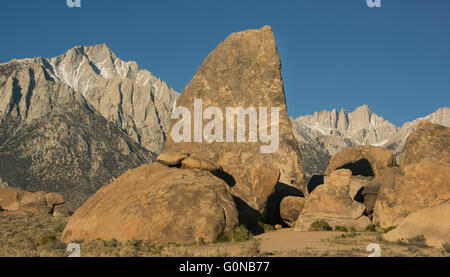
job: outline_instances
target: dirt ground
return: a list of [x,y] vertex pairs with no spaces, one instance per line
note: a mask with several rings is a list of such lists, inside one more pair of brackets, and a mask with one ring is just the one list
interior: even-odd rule
[[[442,249],[437,249],[429,247],[421,247],[406,243],[393,243],[387,242],[382,239],[382,234],[377,232],[359,232],[355,233],[345,232],[297,232],[292,229],[284,229],[276,231],[270,232],[254,237],[254,239],[259,245],[259,255],[273,257],[368,257],[372,252],[367,252],[367,248],[370,244],[377,243],[380,247],[380,257],[446,257],[450,254]],[[244,254],[255,254],[254,246],[255,242],[231,243],[216,244],[200,247],[196,246],[188,250],[193,254],[213,256],[218,253],[227,256],[248,256]],[[249,248],[249,252],[244,250]],[[218,247],[221,251],[217,252]]]
[[[368,245],[375,243],[380,246],[380,257],[450,257],[449,249],[438,249],[424,246],[423,243],[413,241],[392,243],[383,241],[381,232],[296,232],[292,229],[282,229],[277,231],[268,232],[258,236],[250,236],[239,242],[234,241],[220,242],[198,245],[152,245],[147,242],[135,240],[126,242],[108,241],[99,240],[88,242],[77,242],[81,245],[81,257],[366,257],[372,253],[366,251]],[[0,212],[0,257],[67,257],[70,253],[66,252],[67,245],[59,240],[68,218],[57,218],[27,214]]]

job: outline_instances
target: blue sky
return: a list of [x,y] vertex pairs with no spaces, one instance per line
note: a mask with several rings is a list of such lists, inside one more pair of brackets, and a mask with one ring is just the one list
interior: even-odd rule
[[283,65],[283,73],[289,114],[294,117],[325,109],[344,108],[350,111],[362,104],[368,104],[372,110],[397,125],[430,114],[440,107],[450,105],[450,0],[382,0],[382,8],[368,8],[365,0],[281,0],[277,1],[255,0],[126,0],[82,0],[82,8],[68,8],[65,0],[48,0],[44,1],[17,0],[0,2],[0,22],[2,29],[0,40],[0,63],[13,59],[39,56],[52,57],[61,54],[76,45],[91,45],[106,42],[122,60],[136,60],[141,68],[146,68],[180,92],[193,77],[204,58],[223,40],[232,32],[271,25],[274,31]]

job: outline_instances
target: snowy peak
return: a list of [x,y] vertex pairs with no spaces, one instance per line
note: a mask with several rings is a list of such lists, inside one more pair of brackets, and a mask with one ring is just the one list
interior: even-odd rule
[[396,132],[397,128],[393,124],[372,112],[367,104],[357,108],[352,112],[348,114],[345,109],[341,109],[338,115],[336,108],[330,111],[325,110],[320,112],[316,112],[312,115],[302,116],[295,120],[318,131],[323,135],[338,134],[355,141],[358,144],[378,144],[388,138],[392,132]]
[[[337,114],[336,110],[316,112],[312,115],[301,116],[293,121],[294,130],[294,134],[301,148],[306,159],[314,159],[307,156],[323,157],[320,159],[325,161],[324,157],[331,156],[348,147],[358,145],[366,145],[383,146],[393,151],[397,158],[399,163],[404,146],[409,135],[415,131],[420,122],[424,119],[437,124],[450,127],[450,107],[444,107],[425,117],[406,123],[400,128],[373,112],[368,105],[364,105],[357,108],[352,112],[348,114],[344,108]],[[308,174],[322,174],[323,172],[316,167],[312,166],[308,169],[308,165],[313,165],[314,161],[306,161],[305,163]]]
[[[11,106],[19,87],[30,95],[21,99],[36,99],[36,105],[29,105],[25,103],[14,103],[17,117],[29,119],[38,118],[42,113],[50,111],[53,107],[56,99],[68,99],[71,91],[73,98],[78,95],[109,121],[114,123],[128,135],[138,144],[155,153],[161,152],[170,126],[170,113],[179,94],[171,88],[162,80],[152,75],[149,71],[140,69],[137,63],[133,61],[126,62],[117,57],[105,43],[93,46],[77,46],[54,58],[37,58],[16,60],[0,65],[0,97],[0,114],[11,113]],[[44,96],[51,92],[51,96]],[[38,113],[32,111],[43,111]]]

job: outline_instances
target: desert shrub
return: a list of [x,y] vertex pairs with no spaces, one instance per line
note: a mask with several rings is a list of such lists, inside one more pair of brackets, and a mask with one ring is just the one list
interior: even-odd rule
[[442,247],[446,253],[450,253],[450,243],[448,242],[445,243],[444,244],[443,242]]
[[38,245],[41,246],[45,246],[50,243],[55,242],[57,239],[55,235],[53,234],[48,234],[41,236],[39,239]]
[[252,238],[252,234],[251,233],[244,225],[241,225],[237,227],[233,233],[232,236],[233,241],[240,242],[249,240]]
[[365,228],[366,233],[367,232],[376,232],[376,228],[375,225],[371,225],[373,224],[369,225]]
[[65,251],[67,247],[67,245],[59,240],[54,240],[46,245],[46,248],[50,250],[54,250]]
[[114,248],[118,246],[118,244],[117,240],[113,238],[113,239],[110,240],[105,243],[106,247]]
[[201,237],[197,240],[197,244],[200,245],[205,245],[206,243],[204,238],[202,237]]
[[395,226],[391,226],[383,230],[384,233],[387,233],[395,229],[397,227]]
[[310,231],[331,231],[332,229],[327,222],[323,220],[319,220],[312,223],[311,226]]
[[341,238],[353,238],[357,236],[357,233],[355,232],[348,232],[350,233],[343,234],[342,233]]
[[228,234],[223,233],[219,235],[215,242],[217,243],[221,243],[228,242],[232,241],[232,239],[230,235]]
[[348,229],[346,227],[342,226],[336,226],[334,230],[338,232],[348,232]]
[[410,245],[420,248],[426,248],[427,246],[426,242],[426,238],[422,235],[418,235],[420,236],[416,236],[409,239],[408,241]]
[[265,232],[270,232],[275,231],[275,230],[274,226],[267,224],[263,224],[264,233]]
[[231,242],[229,241],[241,242],[249,240],[253,237],[250,231],[243,225],[239,225],[235,230],[233,233],[231,233],[227,234],[223,233],[217,238],[215,242],[219,243],[224,242]]

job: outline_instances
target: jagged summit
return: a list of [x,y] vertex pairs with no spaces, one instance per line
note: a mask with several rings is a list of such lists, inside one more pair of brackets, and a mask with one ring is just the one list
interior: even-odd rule
[[296,119],[292,119],[294,132],[296,138],[302,151],[305,167],[309,177],[314,174],[322,174],[330,157],[342,150],[348,147],[358,145],[366,145],[383,146],[393,151],[397,157],[398,163],[400,163],[401,155],[402,150],[409,135],[414,132],[422,119],[445,126],[450,127],[450,107],[444,107],[429,115],[404,124],[402,127],[398,127],[373,112],[368,105],[363,105],[358,107],[351,113],[347,113],[345,109],[341,109],[338,115],[336,108],[330,111],[326,110],[320,112],[316,112],[312,115],[302,116]]
[[[91,46],[76,46],[59,56],[52,58],[44,58],[40,57],[13,61],[0,65],[0,97],[3,89],[6,96],[0,100],[0,114],[11,112],[10,106],[15,106],[18,114],[24,119],[23,115],[28,114],[28,109],[49,111],[54,100],[49,99],[43,103],[37,103],[30,108],[29,104],[15,105],[11,99],[24,99],[18,95],[13,97],[14,91],[18,92],[15,87],[22,89],[26,88],[28,100],[33,100],[32,94],[36,95],[36,99],[42,100],[42,94],[48,94],[43,87],[39,97],[32,88],[43,85],[54,87],[51,91],[69,91],[68,87],[78,93],[97,111],[108,120],[116,124],[128,134],[137,143],[153,152],[158,153],[162,150],[169,126],[170,112],[179,94],[171,88],[162,80],[152,75],[149,71],[140,69],[137,63],[133,61],[126,62],[117,57],[107,44],[103,44]],[[38,113],[30,119],[38,118],[42,114]],[[63,97],[56,92],[58,98]]]
[[396,132],[397,128],[396,126],[371,111],[368,105],[362,105],[349,114],[343,109],[338,113],[336,109],[329,111],[325,110],[320,112],[315,112],[314,115],[308,115],[297,118],[296,121],[300,122],[324,135],[340,135],[354,141],[359,144],[372,144],[376,145],[386,141],[393,132]]

